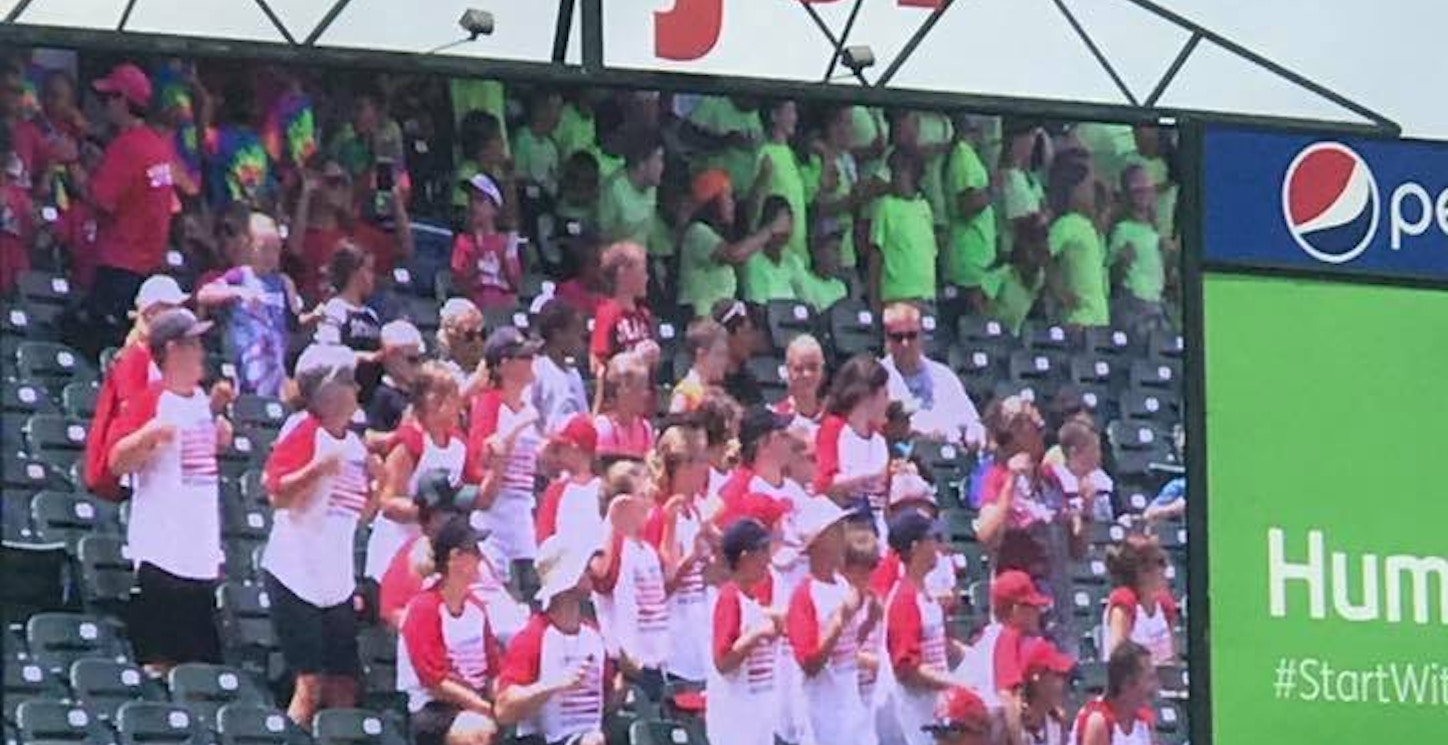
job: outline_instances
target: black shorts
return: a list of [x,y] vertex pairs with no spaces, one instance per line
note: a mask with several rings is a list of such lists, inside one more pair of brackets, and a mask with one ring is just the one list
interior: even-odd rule
[[410,724],[415,745],[443,745],[454,721],[461,712],[460,708],[453,704],[434,700],[425,704],[423,708],[410,716]]
[[180,578],[150,563],[142,562],[137,569],[138,595],[131,601],[129,631],[138,661],[142,663],[167,663],[178,664],[190,662],[219,663],[221,659],[216,617],[215,581]]
[[289,670],[294,673],[345,676],[355,676],[359,670],[357,637],[358,631],[356,613],[350,601],[321,609],[300,598],[268,572],[263,574],[266,590],[271,600],[271,617],[276,636]]

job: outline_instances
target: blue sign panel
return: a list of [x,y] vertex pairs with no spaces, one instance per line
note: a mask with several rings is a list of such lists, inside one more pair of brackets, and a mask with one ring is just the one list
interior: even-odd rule
[[1448,281],[1448,143],[1440,144],[1211,128],[1205,133],[1203,205],[1206,259],[1212,263],[1333,271],[1356,274]]

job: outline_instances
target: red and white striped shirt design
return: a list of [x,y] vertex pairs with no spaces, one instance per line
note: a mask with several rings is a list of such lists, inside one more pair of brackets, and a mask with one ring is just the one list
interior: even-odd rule
[[601,730],[604,710],[605,684],[608,675],[604,642],[598,631],[586,623],[571,635],[554,626],[545,615],[534,615],[509,645],[499,680],[500,691],[514,685],[530,685],[540,680],[556,680],[585,668],[578,685],[550,696],[534,716],[519,722],[518,731],[521,736],[542,735],[545,742],[560,742],[575,736]]
[[184,484],[200,486],[214,485],[218,482],[219,472],[216,454],[217,448],[217,429],[214,421],[208,420],[182,430],[179,435],[180,447],[181,478]]
[[328,503],[328,514],[347,517],[354,517],[361,514],[367,505],[369,493],[365,462],[359,459],[347,459],[342,464],[337,474],[333,478]]

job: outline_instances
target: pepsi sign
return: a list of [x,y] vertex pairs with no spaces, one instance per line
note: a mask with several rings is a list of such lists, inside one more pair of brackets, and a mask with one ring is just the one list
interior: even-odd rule
[[1211,262],[1279,268],[1302,268],[1384,276],[1448,280],[1448,144],[1344,138],[1212,128],[1205,134],[1203,212],[1206,258]]

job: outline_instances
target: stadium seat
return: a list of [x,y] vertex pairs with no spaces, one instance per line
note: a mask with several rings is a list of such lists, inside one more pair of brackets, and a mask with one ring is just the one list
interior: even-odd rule
[[794,338],[803,334],[815,333],[818,322],[816,315],[808,305],[799,302],[786,300],[770,301],[765,308],[768,331],[776,352],[782,353]]
[[531,321],[526,309],[519,305],[514,306],[489,308],[483,311],[484,323],[484,328],[490,332],[509,325],[526,332],[531,326]]
[[161,697],[153,681],[149,680],[139,668],[133,664],[101,659],[83,659],[77,661],[71,666],[69,674],[70,687],[77,702],[85,705],[103,720],[114,722],[122,706],[132,701],[160,701]]
[[328,709],[318,713],[313,722],[313,736],[317,745],[406,745],[407,739],[398,724],[392,719],[371,711],[360,709]]
[[66,277],[34,270],[21,273],[16,281],[16,288],[25,305],[37,322],[53,326],[55,321],[75,298],[75,288]]
[[13,657],[7,648],[3,666],[3,701],[4,717],[6,721],[14,721],[16,717],[16,709],[26,701],[64,698],[67,692],[60,679],[38,663],[17,657]]
[[29,338],[39,338],[50,334],[53,330],[44,325],[37,319],[32,319],[29,310],[22,302],[14,301],[0,308],[0,338],[17,346],[22,339]]
[[241,668],[249,673],[267,675],[270,671],[270,655],[277,645],[270,617],[270,599],[260,585],[232,582],[225,582],[218,591],[220,624],[220,632],[228,664]]
[[770,356],[760,356],[749,359],[746,364],[747,371],[759,384],[766,404],[772,404],[785,396],[787,391],[786,377],[787,373],[784,360],[780,357]]
[[1076,690],[1088,695],[1099,695],[1105,691],[1107,679],[1106,663],[1093,660],[1083,660],[1078,663],[1076,670]]
[[1148,336],[1147,349],[1149,356],[1156,359],[1163,359],[1180,360],[1184,355],[1184,340],[1181,334],[1171,331],[1155,331]]
[[1177,397],[1170,391],[1158,389],[1129,388],[1120,397],[1120,415],[1128,419],[1141,420],[1158,425],[1164,425],[1175,420],[1176,414]]
[[992,397],[994,384],[1005,371],[1007,354],[994,347],[983,345],[978,342],[963,342],[950,346],[946,354],[946,363],[960,378],[972,400],[979,404],[983,404]]
[[130,601],[134,586],[134,570],[132,561],[127,557],[123,539],[117,535],[94,535],[81,536],[78,545],[78,556],[80,565],[82,598],[88,610],[117,611]]
[[1131,363],[1129,370],[1129,383],[1134,388],[1146,388],[1170,390],[1174,391],[1179,389],[1181,385],[1181,371],[1179,362],[1157,359],[1159,360],[1137,360]]
[[17,350],[17,364],[21,379],[36,382],[57,391],[70,382],[96,379],[96,372],[75,349],[57,342],[39,341],[27,341],[20,344]]
[[848,358],[857,354],[866,353],[878,354],[881,349],[882,341],[881,332],[875,315],[863,301],[842,300],[829,309],[828,323],[832,347],[837,357]]
[[976,538],[974,522],[977,516],[974,511],[966,509],[948,509],[940,511],[940,519],[943,524],[946,539],[953,544],[957,542],[974,542]]
[[31,418],[25,427],[31,455],[61,469],[67,469],[80,457],[84,450],[88,424],[87,420],[47,415],[40,415]]
[[22,742],[28,745],[114,745],[114,737],[93,712],[84,706],[59,700],[39,700],[23,702],[17,709],[16,720]]
[[239,395],[232,405],[232,415],[236,424],[249,427],[260,426],[273,428],[280,427],[286,420],[288,412],[284,403],[277,399],[251,394]]
[[11,456],[7,455],[0,470],[0,478],[4,478],[0,484],[4,489],[31,493],[44,489],[71,489],[73,486],[69,477],[62,471],[39,459],[26,456]]
[[58,674],[64,674],[75,661],[88,658],[105,659],[126,663],[130,657],[127,645],[118,637],[115,627],[98,617],[74,613],[40,613],[31,617],[26,625],[27,644],[32,658],[39,664]]
[[960,481],[968,475],[973,465],[974,459],[968,450],[961,446],[931,439],[918,439],[912,442],[912,453],[928,470],[921,475],[936,486],[938,494],[958,488]]
[[200,719],[203,726],[213,730],[219,730],[218,713],[223,706],[234,703],[249,704],[263,704],[266,699],[250,677],[241,671],[230,667],[196,663],[188,663],[173,668],[168,675],[168,684],[172,703],[186,707]]
[[1023,339],[1031,350],[1051,350],[1065,352],[1072,350],[1073,342],[1071,333],[1061,325],[1029,321],[1023,326],[1022,333]]
[[365,690],[369,694],[376,692],[385,693],[397,691],[397,636],[389,628],[378,625],[366,627],[360,630],[358,638],[358,646]]
[[1032,350],[1013,352],[1006,363],[1010,381],[1035,387],[1038,393],[1044,393],[1048,398],[1066,378],[1066,370],[1063,364],[1063,357],[1053,353]]
[[1160,689],[1164,697],[1178,699],[1184,699],[1189,694],[1189,682],[1188,671],[1183,667],[1173,665],[1157,666]]
[[6,719],[3,723],[3,739],[4,745],[21,745],[19,730],[10,724],[13,716]]
[[703,737],[680,722],[665,720],[636,721],[629,728],[629,745],[704,745]]
[[19,381],[5,380],[0,386],[0,412],[19,415],[23,420],[36,415],[59,414],[60,410],[51,399],[47,390],[33,381]]
[[1090,327],[1084,330],[1082,341],[1082,347],[1086,352],[1099,355],[1116,356],[1128,356],[1134,354],[1138,348],[1137,341],[1127,332],[1122,330],[1103,327]]
[[1076,618],[1088,623],[1094,623],[1101,615],[1104,608],[1108,590],[1102,585],[1080,585],[1072,588],[1071,593],[1071,601],[1072,611]]
[[1111,387],[1122,377],[1117,361],[1112,358],[1091,354],[1079,354],[1072,357],[1069,362],[1069,382],[1088,386]]
[[1090,521],[1089,526],[1089,543],[1094,546],[1107,546],[1121,542],[1126,538],[1128,532],[1126,527],[1118,523],[1110,522]]
[[1074,586],[1099,586],[1103,587],[1108,584],[1110,580],[1104,556],[1098,549],[1093,549],[1082,559],[1073,563],[1070,568],[1071,581]]
[[239,494],[245,502],[256,504],[268,504],[269,500],[262,483],[262,469],[252,469],[245,472],[239,481]]
[[295,728],[284,713],[274,708],[262,705],[233,703],[221,707],[216,717],[221,745],[286,745],[299,739],[306,741],[306,736]]
[[88,422],[94,415],[99,389],[98,385],[91,381],[79,381],[67,385],[62,391],[62,405],[68,417]]
[[957,340],[963,344],[972,344],[985,345],[999,350],[1003,350],[1016,344],[1016,340],[1010,334],[1009,330],[999,321],[991,318],[967,315],[959,317],[956,327]]
[[3,499],[3,516],[0,516],[0,525],[3,529],[4,541],[8,543],[27,544],[39,540],[31,523],[31,497],[28,493],[5,491]]
[[117,719],[121,745],[204,745],[208,740],[194,715],[187,708],[173,703],[133,701],[120,706]]
[[238,499],[226,499],[221,501],[222,520],[221,529],[223,540],[264,541],[269,535],[271,524],[271,510],[269,506]]
[[86,495],[51,491],[43,491],[34,497],[31,504],[32,522],[41,541],[64,543],[71,552],[77,552],[80,540],[87,536],[102,533],[119,533],[120,527],[117,507],[112,504],[96,500]]

